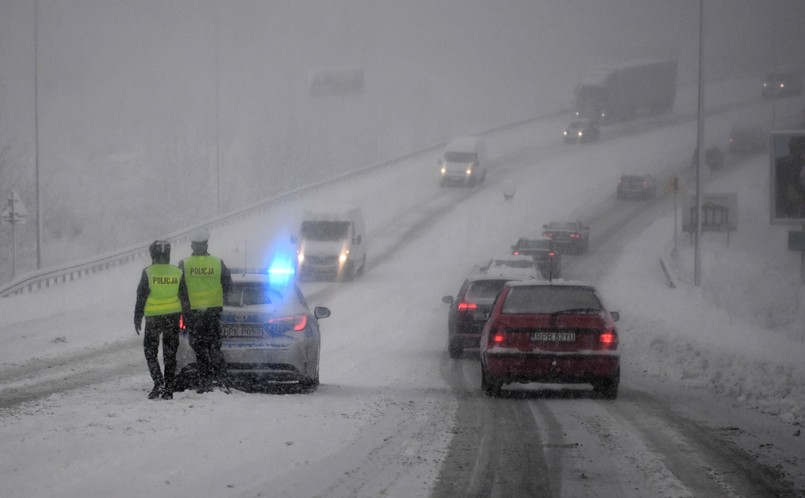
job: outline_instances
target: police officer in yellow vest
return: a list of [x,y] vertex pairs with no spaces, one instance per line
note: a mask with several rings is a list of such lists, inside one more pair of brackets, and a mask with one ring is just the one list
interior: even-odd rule
[[178,264],[183,272],[183,285],[180,292],[186,292],[190,307],[190,312],[185,314],[185,322],[189,332],[189,342],[196,356],[199,378],[199,393],[210,392],[215,384],[228,388],[226,364],[221,351],[221,333],[220,318],[223,307],[223,295],[229,291],[232,284],[230,272],[221,259],[210,255],[208,251],[209,232],[205,229],[197,231],[191,235],[191,243],[192,255]]
[[[145,317],[144,352],[150,374],[155,386],[148,395],[148,399],[172,399],[173,388],[176,366],[176,355],[179,342],[179,332],[180,318],[183,306],[179,296],[179,289],[183,270],[170,264],[170,242],[157,239],[149,248],[153,264],[144,269],[137,290],[134,317],[135,330],[139,336],[143,315]],[[162,339],[164,374],[161,372],[158,357],[160,338]],[[185,302],[185,307],[189,309],[189,303]]]

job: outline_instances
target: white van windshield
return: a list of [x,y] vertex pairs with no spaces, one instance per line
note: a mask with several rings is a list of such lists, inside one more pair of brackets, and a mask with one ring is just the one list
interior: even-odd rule
[[343,240],[347,238],[349,234],[350,221],[304,221],[301,226],[301,236],[309,240],[326,241],[332,241]]
[[470,163],[474,162],[476,158],[476,154],[472,152],[464,152],[446,151],[444,157],[446,162],[463,163]]

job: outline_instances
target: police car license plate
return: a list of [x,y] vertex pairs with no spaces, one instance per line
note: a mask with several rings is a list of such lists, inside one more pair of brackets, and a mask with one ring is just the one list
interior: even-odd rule
[[263,327],[256,325],[228,325],[224,324],[222,327],[222,337],[248,337],[252,338],[257,337],[262,337],[263,333]]
[[533,332],[531,335],[531,342],[575,342],[576,338],[575,332]]

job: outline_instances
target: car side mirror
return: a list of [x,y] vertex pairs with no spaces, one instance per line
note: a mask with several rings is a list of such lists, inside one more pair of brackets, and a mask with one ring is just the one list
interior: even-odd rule
[[611,312],[610,311],[610,315],[612,316],[613,321],[617,322],[620,318],[620,316],[619,312],[615,311]]
[[452,304],[453,302],[453,296],[449,295],[448,296],[444,296],[442,299],[442,302],[448,304]]
[[314,308],[314,316],[318,319],[326,318],[330,316],[331,312],[329,308],[320,306],[318,306]]

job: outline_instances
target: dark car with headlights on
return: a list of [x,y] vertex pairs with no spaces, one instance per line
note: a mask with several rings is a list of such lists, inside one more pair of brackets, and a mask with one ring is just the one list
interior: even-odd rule
[[589,248],[589,227],[580,221],[572,222],[553,222],[543,225],[543,236],[551,239],[564,254],[577,254],[586,252]]
[[[237,386],[251,387],[284,384],[295,384],[313,390],[319,383],[320,336],[319,319],[330,317],[330,310],[325,307],[316,307],[311,311],[301,291],[286,272],[273,273],[269,271],[232,269],[232,287],[224,297],[224,305],[220,320],[221,328],[221,348],[230,377]],[[193,332],[182,328],[177,356],[177,369],[180,389],[192,386],[197,382],[197,370],[195,354],[189,344],[188,335]]]
[[597,122],[593,120],[575,120],[570,123],[563,133],[563,138],[566,143],[585,143],[594,141],[598,139],[600,135],[600,129]]
[[551,238],[543,237],[534,237],[532,238],[519,238],[515,244],[511,247],[512,253],[516,255],[524,255],[532,257],[543,278],[550,280],[550,279],[561,278],[562,268],[562,255]]
[[462,284],[456,296],[444,296],[441,301],[451,305],[448,314],[448,353],[451,358],[457,358],[461,356],[465,348],[478,348],[481,333],[493,303],[503,285],[508,281],[525,279],[534,280],[533,278],[521,274],[507,275],[496,274],[494,275],[476,274],[467,277]]
[[655,178],[651,175],[622,175],[619,180],[616,190],[616,195],[617,199],[637,198],[640,199],[650,199],[656,196],[657,183]]
[[597,291],[592,285],[569,281],[507,282],[501,290],[482,331],[480,343],[481,375],[481,388],[487,395],[498,396],[506,383],[522,383],[591,384],[595,392],[608,399],[617,398],[620,375],[618,336],[615,324],[620,314],[607,311]]

